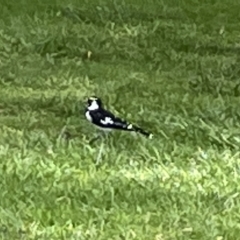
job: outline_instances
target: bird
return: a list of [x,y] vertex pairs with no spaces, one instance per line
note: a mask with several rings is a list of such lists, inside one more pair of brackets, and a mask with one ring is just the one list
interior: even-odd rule
[[99,97],[95,96],[89,96],[86,103],[87,105],[85,109],[85,115],[86,119],[97,127],[105,132],[109,132],[113,130],[119,130],[131,132],[136,132],[141,134],[150,139],[154,138],[153,137],[153,134],[144,130],[144,129],[127,122],[126,120],[123,120],[104,108],[102,101]]

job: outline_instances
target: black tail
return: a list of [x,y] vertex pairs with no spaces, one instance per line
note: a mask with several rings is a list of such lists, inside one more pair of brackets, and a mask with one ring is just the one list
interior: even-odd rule
[[131,124],[128,124],[127,126],[127,130],[136,132],[141,134],[150,139],[151,139],[153,138],[153,134],[146,131],[139,127],[135,126]]
[[112,123],[111,126],[112,128],[120,130],[131,131],[137,132],[141,134],[150,139],[152,139],[153,135],[153,134],[146,131],[141,128],[136,126],[132,124],[130,124],[126,121],[122,120],[119,118],[115,118],[114,121],[113,125]]

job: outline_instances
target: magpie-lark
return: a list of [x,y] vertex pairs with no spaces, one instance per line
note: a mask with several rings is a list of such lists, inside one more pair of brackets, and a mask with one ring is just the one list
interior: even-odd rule
[[147,132],[141,128],[129,123],[128,122],[117,117],[112,113],[104,109],[101,99],[95,96],[93,96],[88,98],[87,102],[87,106],[85,110],[85,115],[88,121],[89,121],[95,125],[99,128],[105,131],[117,130],[132,131],[137,132],[151,139],[153,136],[151,133]]

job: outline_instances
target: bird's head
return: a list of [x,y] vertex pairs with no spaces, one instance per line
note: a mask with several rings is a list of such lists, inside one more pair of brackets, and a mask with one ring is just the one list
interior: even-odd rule
[[87,101],[87,109],[90,110],[96,110],[102,107],[102,103],[101,99],[95,96],[92,96],[88,98]]

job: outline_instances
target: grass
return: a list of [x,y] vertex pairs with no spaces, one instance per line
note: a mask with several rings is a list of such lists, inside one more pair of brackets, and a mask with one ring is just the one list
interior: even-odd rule
[[[240,158],[239,153],[240,131],[239,97],[240,93],[240,47],[239,36],[240,6],[233,0],[192,1],[188,0],[175,1],[165,0],[137,1],[133,0],[119,1],[37,1],[23,0],[17,2],[0,0],[1,5],[0,30],[0,195],[0,239],[28,239],[134,240],[211,239],[222,240],[239,239],[240,207],[239,189]],[[140,136],[117,132],[105,143],[104,160],[99,168],[94,165],[99,148],[97,144],[89,146],[88,142],[96,131],[85,121],[83,113],[85,97],[93,94],[100,96],[107,107],[119,115],[152,131],[156,137],[150,141]],[[65,126],[72,137],[69,141],[61,137],[60,132]]]

